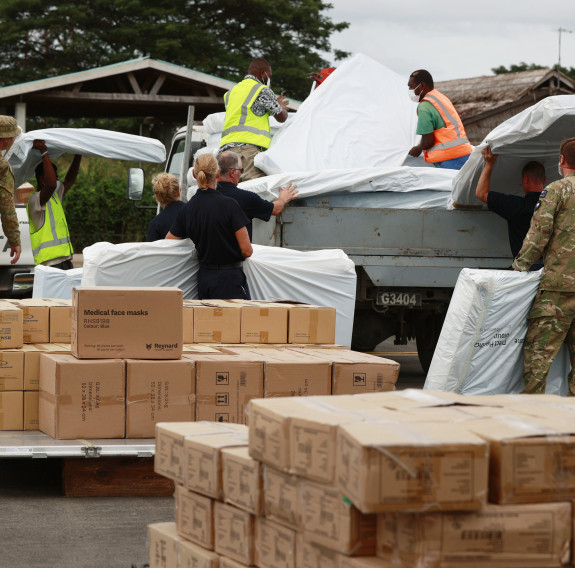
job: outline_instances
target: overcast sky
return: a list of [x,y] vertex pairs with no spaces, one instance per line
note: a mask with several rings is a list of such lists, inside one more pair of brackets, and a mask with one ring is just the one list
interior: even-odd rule
[[559,28],[570,30],[574,33],[561,33],[561,64],[566,67],[575,66],[575,0],[485,0],[478,2],[446,0],[425,1],[419,0],[327,0],[334,8],[326,13],[335,22],[348,21],[350,28],[332,36],[332,47],[353,53],[364,53],[407,78],[414,69],[426,68],[437,81],[485,75],[492,75],[491,68],[503,65],[507,66],[523,62],[551,66],[558,62],[559,50]]

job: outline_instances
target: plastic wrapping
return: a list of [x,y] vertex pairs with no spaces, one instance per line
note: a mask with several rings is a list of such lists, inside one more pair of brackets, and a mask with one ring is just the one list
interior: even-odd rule
[[[327,250],[304,252],[283,248],[253,245],[254,254],[244,262],[244,269],[253,300],[287,299],[311,304],[336,308],[336,343],[350,346],[355,305],[356,279],[355,265],[342,250]],[[175,286],[183,290],[185,299],[197,299],[197,274],[199,266],[195,249],[191,239],[177,240],[163,240],[147,243],[126,243],[115,245],[102,241],[84,249],[84,267],[81,286]]]
[[39,265],[35,267],[34,274],[33,298],[49,298],[72,299],[72,287],[81,285],[83,271],[82,267],[68,270],[64,270],[48,266]]
[[484,147],[489,145],[494,153],[499,155],[491,175],[490,190],[499,192],[520,195],[524,195],[521,184],[521,170],[531,159],[544,163],[548,184],[560,178],[557,170],[560,144],[563,139],[572,137],[575,130],[575,95],[560,95],[546,98],[502,123],[489,133],[481,144],[475,147],[468,161],[459,172],[453,183],[452,201],[457,206],[480,206],[481,202],[475,196],[475,191],[484,163],[481,152]]
[[[542,271],[532,272],[469,269],[465,268],[460,272],[423,389],[435,391],[450,391],[469,395],[511,393],[520,393],[523,389],[523,343],[528,325],[527,317],[540,282]],[[551,368],[547,382],[546,393],[566,395],[568,390],[567,377],[570,367],[567,350],[564,345]]]
[[7,155],[14,174],[16,187],[33,177],[36,166],[41,163],[41,156],[39,151],[33,150],[32,146],[34,139],[41,139],[45,141],[51,159],[55,159],[61,155],[67,153],[101,157],[120,160],[140,161],[158,163],[164,162],[166,157],[165,147],[160,141],[151,138],[101,129],[85,128],[50,128],[41,130],[30,131],[18,137]]

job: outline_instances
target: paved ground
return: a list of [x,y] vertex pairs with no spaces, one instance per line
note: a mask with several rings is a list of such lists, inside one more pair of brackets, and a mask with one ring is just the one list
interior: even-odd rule
[[[57,458],[39,459],[5,459],[0,459],[0,568],[131,568],[132,564],[142,564],[148,561],[147,524],[174,520],[174,504],[172,498],[65,498],[60,493],[60,462]],[[424,376],[413,345],[398,347],[390,339],[378,346],[377,351],[402,364],[397,388],[422,388]]]

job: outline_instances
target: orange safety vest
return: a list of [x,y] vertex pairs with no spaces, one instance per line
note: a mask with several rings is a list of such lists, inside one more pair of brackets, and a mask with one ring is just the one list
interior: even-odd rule
[[437,90],[433,89],[425,95],[422,101],[430,102],[440,114],[446,126],[433,132],[434,138],[434,145],[424,152],[425,161],[431,163],[449,160],[461,157],[472,153],[472,147],[467,138],[464,127],[458,114],[455,108],[449,99]]

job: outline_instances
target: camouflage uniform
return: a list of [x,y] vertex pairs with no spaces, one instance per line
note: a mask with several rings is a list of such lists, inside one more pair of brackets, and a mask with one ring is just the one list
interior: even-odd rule
[[4,157],[0,156],[0,219],[3,231],[10,247],[21,246],[20,238],[19,223],[14,204],[14,177],[8,161]]
[[570,394],[575,394],[574,372],[575,366],[575,181],[575,174],[571,174],[551,184],[542,192],[534,213],[529,231],[513,266],[515,270],[525,271],[543,255],[544,269],[538,293],[528,316],[529,324],[524,347],[524,377],[526,393],[541,393],[545,391],[546,380],[550,367],[562,344],[566,339],[570,355],[572,369],[569,378]]

